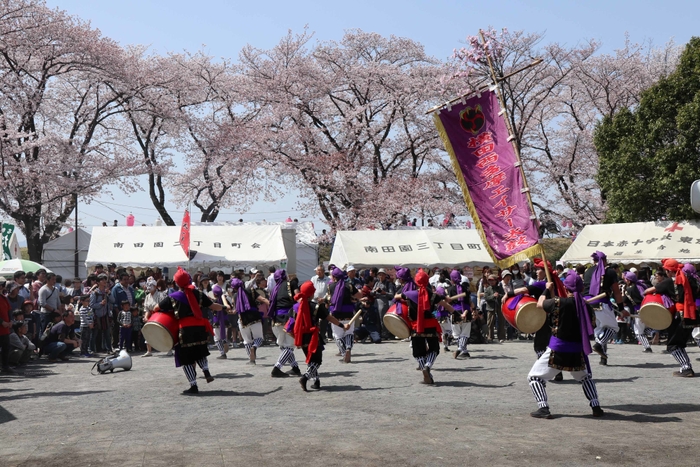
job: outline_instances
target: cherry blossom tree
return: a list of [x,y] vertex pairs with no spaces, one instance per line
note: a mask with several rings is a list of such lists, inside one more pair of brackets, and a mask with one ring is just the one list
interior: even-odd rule
[[296,35],[290,33],[273,49],[265,51],[248,46],[239,54],[244,74],[249,81],[250,100],[261,109],[260,119],[265,129],[260,145],[272,167],[286,185],[299,189],[306,201],[301,208],[310,212],[319,212],[333,229],[358,228],[377,224],[388,225],[396,222],[402,214],[415,215],[445,213],[453,210],[445,180],[454,180],[454,174],[445,170],[445,161],[440,152],[440,141],[426,110],[441,99],[441,65],[426,54],[421,45],[409,39],[351,30],[338,42],[312,43],[312,36],[306,32]]
[[496,76],[505,76],[539,58],[543,59],[542,64],[514,75],[501,83],[509,116],[527,172],[535,206],[540,212],[543,221],[570,219],[576,227],[600,222],[605,218],[606,206],[596,179],[599,165],[593,141],[594,128],[604,116],[610,116],[622,108],[637,105],[641,92],[675,67],[679,50],[672,42],[658,49],[649,43],[636,44],[627,39],[623,47],[610,54],[600,53],[600,43],[588,40],[572,46],[544,42],[543,34],[490,30],[484,31],[485,44],[476,36],[467,37],[467,47],[455,51],[454,79],[472,88],[491,81],[486,54],[492,55]]
[[239,72],[238,67],[225,60],[217,61],[201,52],[193,55],[173,56],[181,72],[182,80],[189,92],[182,92],[178,99],[179,110],[177,148],[185,157],[185,167],[172,181],[176,202],[181,205],[192,203],[201,211],[201,222],[214,222],[222,208],[234,208],[243,213],[258,197],[265,174],[265,159],[257,147],[256,140],[262,130],[258,123],[259,108],[251,103],[246,92],[246,81]]
[[117,121],[123,111],[123,104],[128,97],[115,90],[113,84],[123,66],[123,49],[85,23],[60,11],[47,8],[43,2],[28,0],[0,0],[0,155],[2,161],[0,209],[14,219],[26,237],[30,259],[40,262],[43,244],[56,236],[74,209],[76,196],[89,200],[110,183],[118,183],[133,173],[133,164],[123,146]]

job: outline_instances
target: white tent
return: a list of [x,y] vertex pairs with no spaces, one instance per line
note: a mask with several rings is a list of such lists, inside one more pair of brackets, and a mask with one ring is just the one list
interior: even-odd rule
[[682,262],[696,263],[700,262],[700,223],[696,221],[678,223],[672,221],[613,224],[587,225],[580,233],[560,260],[566,263],[591,263],[591,254],[597,251],[606,253],[609,263],[636,264],[643,263],[658,263],[665,258],[674,258]]
[[75,271],[74,265],[75,257],[75,239],[77,234],[78,244],[78,255],[79,277],[84,279],[87,275],[87,270],[85,264],[87,254],[91,239],[91,235],[86,231],[82,229],[78,229],[63,235],[45,244],[43,248],[42,259],[42,264],[65,279],[75,277]]
[[448,229],[430,229],[428,230],[389,230],[343,231],[337,233],[331,256],[330,263],[340,266],[351,264],[357,267],[386,266],[421,267],[481,266],[494,265],[476,230]]
[[[285,268],[291,273],[295,273],[294,231],[284,230],[279,226],[256,225],[234,226],[208,225],[191,225],[190,249],[197,252],[189,263],[191,267],[210,267],[231,266],[235,269],[255,266],[260,267],[272,265]],[[137,226],[132,227],[93,227],[92,239],[85,263],[88,268],[100,263],[104,265],[113,261],[117,266],[146,267],[167,267],[188,266],[188,261],[179,242],[180,226]]]
[[[228,225],[239,226],[276,225],[282,228],[283,232],[292,231],[296,233],[296,247],[293,249],[296,260],[290,255],[287,262],[288,266],[286,270],[290,271],[294,270],[294,263],[297,276],[302,281],[308,280],[315,275],[315,268],[319,264],[317,236],[314,230],[313,223],[308,221],[302,222],[248,222],[244,223],[225,221],[208,224],[207,225]],[[192,223],[195,225],[205,225],[205,224]],[[292,251],[288,248],[288,253]]]

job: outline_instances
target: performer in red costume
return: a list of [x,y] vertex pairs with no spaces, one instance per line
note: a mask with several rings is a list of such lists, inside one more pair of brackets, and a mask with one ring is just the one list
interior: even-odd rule
[[209,355],[208,346],[209,335],[213,335],[213,329],[209,321],[202,316],[201,307],[207,307],[214,311],[218,311],[229,308],[212,302],[209,297],[198,290],[192,283],[191,275],[178,266],[178,270],[174,276],[174,281],[180,289],[164,299],[155,307],[154,312],[173,312],[179,323],[179,336],[178,343],[174,346],[176,367],[182,367],[190,384],[190,388],[182,392],[186,395],[199,394],[196,378],[196,364],[203,370],[207,383],[214,381],[209,371],[207,357]]
[[323,342],[319,338],[319,322],[324,319],[346,331],[350,328],[350,324],[343,324],[328,312],[327,308],[319,306],[311,302],[315,292],[315,288],[312,282],[306,281],[300,288],[300,293],[293,296],[298,303],[294,305],[295,312],[294,333],[295,346],[302,349],[306,357],[307,370],[299,380],[302,390],[307,393],[307,381],[314,380],[311,388],[320,389],[320,379],[318,375],[318,370],[322,363],[322,352],[324,348]]

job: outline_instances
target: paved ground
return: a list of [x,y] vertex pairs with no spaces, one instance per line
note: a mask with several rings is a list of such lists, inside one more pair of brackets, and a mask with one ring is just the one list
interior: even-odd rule
[[[528,413],[536,408],[525,377],[535,357],[530,342],[470,346],[471,360],[457,361],[441,353],[434,370],[436,387],[423,386],[406,343],[392,342],[379,345],[357,345],[353,364],[338,363],[334,345],[327,347],[321,373],[323,390],[303,394],[295,378],[273,379],[268,375],[278,353],[273,347],[262,347],[257,367],[244,366],[245,351],[232,349],[233,360],[210,360],[216,381],[208,385],[203,380],[199,397],[180,396],[187,382],[168,357],[135,358],[132,371],[90,376],[91,361],[77,359],[57,365],[35,364],[24,377],[0,377],[0,466],[152,466],[431,465],[697,465],[700,425],[700,379],[671,378],[676,363],[657,346],[653,355],[642,354],[639,345],[612,345],[609,367],[592,367],[607,417],[593,420],[579,384],[570,380],[547,385],[554,420],[533,420]],[[695,363],[700,352],[692,347],[690,356]]]

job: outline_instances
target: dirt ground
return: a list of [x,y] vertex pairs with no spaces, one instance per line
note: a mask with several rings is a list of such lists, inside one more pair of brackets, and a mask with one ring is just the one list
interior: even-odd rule
[[[537,408],[525,378],[535,358],[530,341],[470,346],[471,360],[455,360],[443,352],[435,363],[435,387],[422,385],[407,343],[357,344],[351,364],[339,363],[334,344],[327,345],[321,370],[322,390],[303,393],[296,378],[274,379],[269,373],[279,351],[273,347],[260,348],[258,366],[247,366],[243,349],[232,349],[229,361],[209,359],[216,381],[208,384],[201,380],[199,397],[180,396],[187,383],[183,373],[164,354],[146,359],[134,354],[132,371],[90,376],[93,358],[52,365],[40,360],[18,376],[0,376],[0,466],[154,466],[429,465],[658,465],[697,466],[700,426],[699,379],[672,378],[676,362],[657,345],[653,354],[643,354],[637,345],[610,345],[610,366],[602,367],[593,358],[592,367],[606,417],[594,420],[580,385],[569,378],[547,386],[554,420],[533,419],[528,414]],[[688,350],[694,363],[700,355],[697,347]]]

